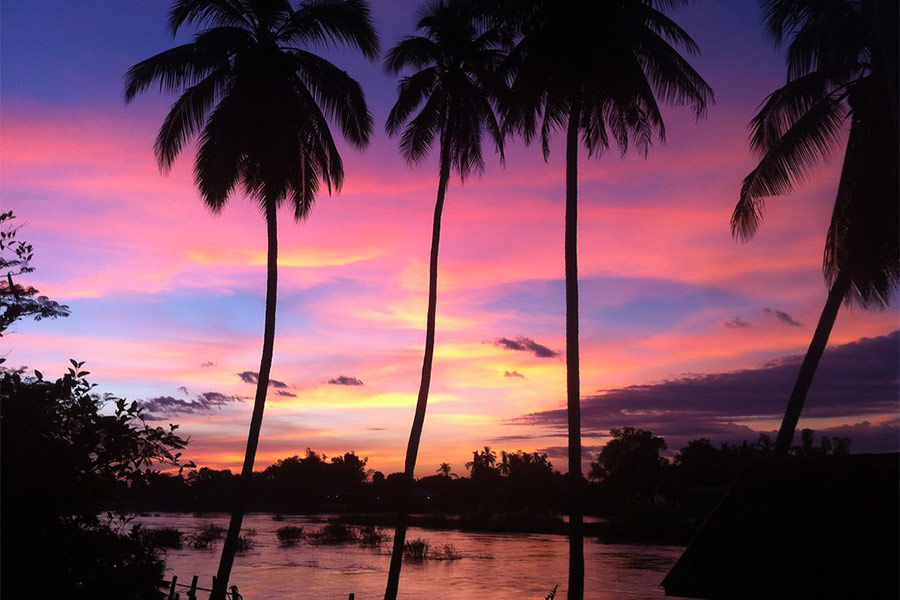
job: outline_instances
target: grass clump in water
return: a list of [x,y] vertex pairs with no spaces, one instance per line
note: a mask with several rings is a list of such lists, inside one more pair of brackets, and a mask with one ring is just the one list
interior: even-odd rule
[[423,562],[428,556],[428,544],[424,539],[418,538],[414,540],[406,541],[404,545],[403,554],[404,560],[411,562]]
[[292,546],[299,542],[303,535],[303,528],[294,526],[282,526],[276,531],[276,535],[281,545],[288,546]]
[[150,544],[156,548],[167,549],[178,549],[182,548],[182,532],[176,528],[167,526],[154,529],[149,529],[146,534]]
[[245,552],[253,548],[254,544],[252,540],[247,537],[243,536],[239,536],[236,543],[236,552],[241,553]]
[[349,542],[357,540],[357,535],[356,530],[352,527],[331,518],[322,529],[318,531],[309,533],[307,536],[310,541],[317,544],[337,544]]
[[196,534],[190,537],[189,544],[192,549],[206,549],[211,547],[216,542],[224,537],[225,533],[225,529],[214,524],[209,524]]
[[357,530],[357,535],[360,546],[367,547],[377,547],[381,545],[387,536],[386,536],[381,529],[377,528],[373,525],[362,525]]

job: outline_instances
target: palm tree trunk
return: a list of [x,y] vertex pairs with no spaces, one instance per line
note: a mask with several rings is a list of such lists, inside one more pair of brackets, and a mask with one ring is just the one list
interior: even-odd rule
[[450,172],[449,148],[442,138],[439,183],[434,213],[430,259],[429,284],[425,347],[422,372],[415,413],[406,454],[403,486],[401,491],[400,508],[397,517],[387,584],[384,600],[396,600],[398,590],[409,511],[411,491],[420,440],[423,429],[432,372],[436,318],[439,243],[443,205]]
[[583,541],[581,432],[580,397],[578,276],[577,271],[577,169],[580,108],[576,105],[571,108],[568,125],[566,153],[566,201],[565,236],[566,317],[567,412],[568,416],[568,469],[570,510],[569,517],[569,566],[568,599],[573,600],[582,600],[584,593],[584,564]]
[[244,461],[236,492],[232,514],[210,600],[225,600],[225,594],[233,564],[243,517],[246,509],[251,486],[253,468],[258,445],[273,355],[275,327],[277,283],[277,236],[276,207],[274,202],[268,201],[266,205],[266,218],[268,242],[267,271],[267,288],[263,347],[253,411],[251,419]]
[[826,303],[792,391],[775,444],[775,455],[780,457],[787,456],[800,415],[820,360],[824,352],[841,304],[850,288],[852,278],[849,269],[844,268],[838,274],[829,292]]

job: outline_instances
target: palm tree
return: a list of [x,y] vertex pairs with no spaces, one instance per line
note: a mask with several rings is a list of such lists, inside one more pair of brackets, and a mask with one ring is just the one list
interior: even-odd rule
[[455,477],[456,475],[452,472],[452,468],[450,464],[445,462],[442,462],[436,472],[445,477]]
[[189,138],[199,138],[194,170],[195,182],[206,205],[214,212],[220,212],[238,186],[257,203],[266,220],[268,243],[266,305],[263,348],[247,446],[234,506],[212,598],[224,599],[247,499],[263,414],[273,354],[277,282],[277,207],[288,203],[298,221],[308,217],[321,181],[329,191],[340,189],[344,176],[341,159],[327,121],[335,121],[351,144],[361,148],[367,146],[373,125],[361,87],[347,73],[307,50],[308,45],[338,40],[360,50],[367,57],[374,60],[379,48],[366,0],[303,0],[295,7],[287,0],[248,2],[244,0],[175,0],[168,21],[173,36],[184,26],[196,23],[207,26],[190,43],[176,47],[134,65],[126,74],[125,97],[128,102],[157,81],[162,91],[180,93],[162,125],[154,147],[161,171],[167,172]]
[[611,0],[599,3],[582,0],[522,0],[510,2],[522,36],[509,56],[506,73],[512,87],[504,110],[505,128],[523,133],[527,143],[539,136],[545,159],[549,156],[551,135],[560,130],[566,131],[566,205],[565,228],[566,340],[568,435],[568,467],[570,487],[570,552],[568,597],[580,600],[583,596],[584,563],[581,497],[583,484],[581,442],[577,257],[577,162],[580,143],[587,148],[589,156],[602,154],[614,143],[624,155],[632,143],[645,157],[655,134],[664,141],[665,129],[656,97],[672,104],[692,106],[696,117],[701,118],[714,97],[711,88],[676,50],[676,46],[693,55],[699,49],[686,32],[656,7],[682,4],[681,0]]
[[395,532],[385,600],[394,600],[397,594],[408,515],[409,497],[426,410],[433,363],[436,311],[439,243],[443,205],[451,170],[455,170],[463,181],[472,171],[482,172],[484,168],[481,141],[485,132],[492,137],[502,158],[502,135],[493,111],[491,90],[493,73],[503,56],[496,48],[499,33],[494,29],[478,30],[472,17],[469,3],[450,0],[433,0],[420,7],[417,27],[424,35],[406,37],[386,55],[384,66],[389,73],[398,74],[408,69],[417,69],[413,74],[402,77],[398,87],[398,98],[387,119],[386,129],[391,136],[401,133],[400,152],[411,163],[417,163],[426,157],[433,143],[437,141],[439,153],[439,171],[437,197],[434,212],[429,271],[429,289],[424,357],[415,413],[405,459],[405,483]]
[[775,447],[776,456],[787,455],[810,386],[842,302],[855,302],[865,308],[887,306],[900,278],[898,215],[897,32],[897,2],[888,0],[762,0],[762,7],[770,34],[779,45],[788,35],[792,36],[787,52],[788,82],[770,95],[751,123],[751,148],[761,155],[760,163],[745,179],[732,219],[732,233],[742,241],[751,238],[760,224],[765,196],[787,194],[820,160],[837,148],[845,123],[849,122],[849,134],[833,214],[826,240],[823,269],[830,288],[827,300],[788,402]]

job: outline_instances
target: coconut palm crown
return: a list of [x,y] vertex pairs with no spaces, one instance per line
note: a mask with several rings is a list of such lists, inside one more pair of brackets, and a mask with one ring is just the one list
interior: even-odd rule
[[499,89],[496,72],[504,56],[498,47],[502,31],[496,27],[479,30],[471,1],[434,0],[425,3],[419,11],[420,19],[416,27],[425,35],[406,37],[386,54],[384,65],[388,73],[399,74],[411,69],[419,69],[402,78],[398,86],[398,98],[387,119],[386,128],[390,135],[401,134],[400,149],[402,155],[412,164],[425,159],[436,139],[440,152],[446,152],[449,167],[457,172],[463,179],[473,171],[481,173],[484,168],[481,139],[485,133],[491,137],[502,160],[503,138],[492,104]]
[[214,211],[220,211],[238,185],[261,203],[289,201],[298,220],[308,215],[321,181],[330,190],[339,190],[344,178],[342,162],[329,127],[329,119],[337,123],[346,139],[358,147],[367,146],[373,126],[361,87],[344,71],[308,50],[309,46],[338,41],[359,49],[368,59],[377,57],[378,40],[371,23],[368,6],[363,0],[307,0],[295,8],[286,0],[177,0],[170,12],[169,27],[174,36],[184,25],[201,24],[210,26],[196,34],[192,42],[165,51],[133,66],[126,75],[125,97],[128,102],[156,82],[163,92],[180,94],[163,122],[154,147],[161,170],[168,171],[188,140],[197,137],[199,142],[194,169],[195,180],[206,204]]
[[[761,156],[758,166],[745,178],[732,218],[732,231],[737,238],[748,241],[760,226],[766,197],[787,194],[842,143],[847,126],[849,130],[843,167],[825,247],[823,267],[828,282],[833,284],[842,270],[851,278],[846,300],[854,300],[864,307],[886,306],[900,279],[900,261],[898,257],[898,144],[896,105],[897,36],[895,23],[893,35],[882,35],[884,21],[890,23],[890,0],[763,0],[761,4],[769,33],[778,45],[790,37],[786,55],[788,82],[769,96],[751,122],[751,148]],[[897,20],[897,2],[893,2],[893,21]]]
[[180,94],[165,118],[154,146],[160,169],[167,172],[188,141],[196,137],[198,145],[194,167],[195,182],[207,207],[218,213],[238,188],[258,202],[266,221],[268,243],[266,302],[263,347],[244,463],[211,599],[224,600],[251,483],[273,357],[277,287],[277,207],[288,202],[297,221],[308,216],[321,183],[330,191],[340,189],[344,176],[342,162],[328,124],[336,123],[346,139],[359,148],[367,145],[373,126],[361,88],[348,74],[310,51],[308,47],[338,42],[358,49],[371,60],[377,56],[378,42],[365,0],[303,0],[295,5],[287,0],[175,0],[169,14],[169,27],[174,37],[186,25],[204,26],[188,43],[163,52],[133,66],[126,74],[125,91],[126,102],[156,83],[163,92]]

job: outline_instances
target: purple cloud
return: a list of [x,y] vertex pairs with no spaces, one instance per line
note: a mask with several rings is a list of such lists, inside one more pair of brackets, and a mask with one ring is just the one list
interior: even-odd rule
[[725,326],[734,329],[739,329],[751,327],[752,323],[745,320],[739,317],[734,318],[725,322]]
[[796,327],[798,327],[802,325],[785,312],[768,308],[765,308],[762,312],[766,315],[775,319],[785,324]]
[[197,395],[193,400],[186,400],[169,396],[162,396],[138,401],[138,405],[143,408],[149,420],[160,420],[162,415],[188,414],[206,413],[231,403],[243,402],[246,398],[234,395],[227,395],[217,392],[211,391]]
[[[585,434],[603,434],[616,427],[633,426],[650,430],[666,439],[670,449],[678,449],[694,438],[705,437],[716,442],[754,440],[764,428],[751,427],[756,420],[780,420],[797,374],[803,355],[793,355],[773,360],[757,368],[724,373],[691,375],[651,384],[607,390],[582,399],[582,423]],[[852,423],[854,415],[896,417],[900,384],[900,332],[896,331],[885,336],[865,338],[827,350],[822,359],[804,409],[803,418],[843,418]],[[848,436],[853,439],[853,449],[858,452],[884,450],[889,431],[880,424],[865,427],[860,424]],[[554,429],[560,436],[567,426],[566,409],[556,409],[524,415],[514,421]],[[894,452],[899,449],[897,430],[894,426]],[[828,435],[841,435],[841,428],[833,428],[835,432]]]
[[[259,373],[251,371],[244,371],[236,374],[243,382],[254,384],[258,383]],[[269,378],[269,386],[278,389],[284,389],[290,387],[285,383],[275,379]]]
[[550,358],[558,356],[560,353],[534,341],[530,338],[520,336],[515,339],[504,338],[500,338],[492,342],[495,346],[509,350],[520,351],[526,351],[531,352],[536,356],[540,358]]
[[333,385],[358,386],[362,386],[366,384],[359,378],[350,376],[340,375],[339,377],[333,378],[327,380],[327,383]]

